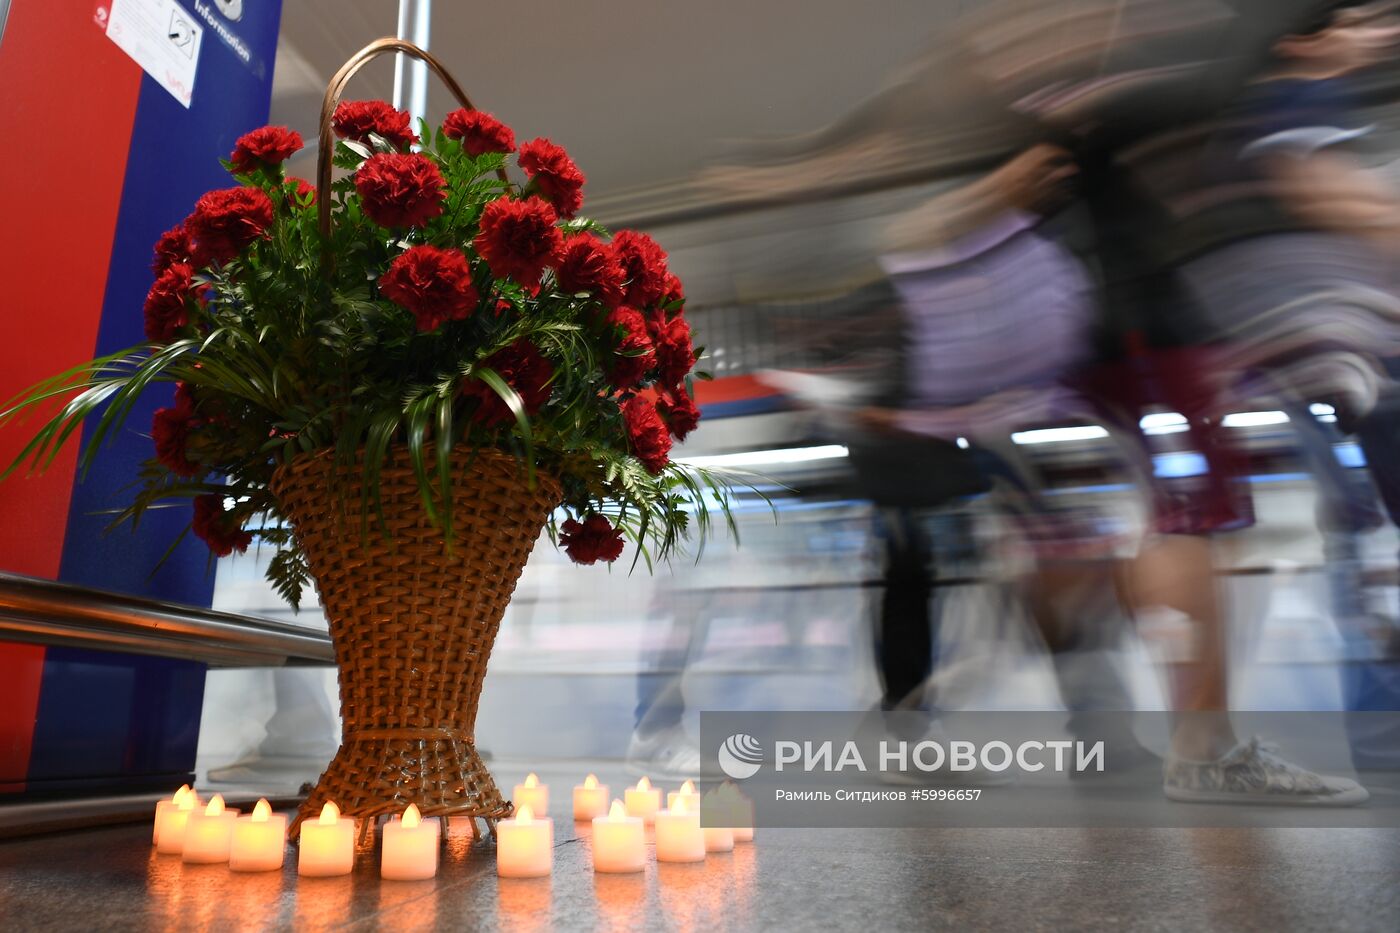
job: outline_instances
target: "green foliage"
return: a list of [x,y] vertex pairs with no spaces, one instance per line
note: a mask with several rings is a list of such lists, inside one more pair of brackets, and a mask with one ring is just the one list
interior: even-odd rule
[[[189,468],[173,472],[169,455],[148,461],[118,522],[138,523],[146,510],[212,494],[234,503],[220,518],[227,530],[252,532],[263,546],[276,549],[267,574],[281,596],[296,607],[311,576],[269,484],[277,467],[317,453],[362,466],[358,503],[366,533],[380,527],[378,483],[384,464],[395,451],[406,451],[417,476],[424,508],[452,541],[451,451],[461,445],[512,452],[528,466],[561,478],[567,513],[605,515],[633,541],[649,567],[678,550],[692,532],[703,547],[713,508],[729,517],[730,490],[721,476],[672,464],[653,475],[633,453],[619,403],[638,391],[679,389],[658,384],[655,369],[636,386],[612,386],[607,372],[619,338],[600,302],[585,292],[564,294],[548,271],[537,293],[493,274],[473,246],[483,208],[493,199],[520,195],[520,188],[502,179],[505,155],[468,156],[459,143],[424,127],[422,153],[435,162],[448,184],[443,214],[409,230],[386,230],[365,216],[351,174],[377,151],[393,151],[386,141],[339,142],[332,162],[346,173],[330,186],[332,232],[322,236],[313,199],[275,168],[262,168],[236,179],[267,194],[275,208],[273,223],[232,261],[198,268],[183,307],[189,321],[170,342],[139,345],[73,368],[29,389],[0,411],[0,426],[38,410],[47,418],[4,474],[45,468],[90,416],[95,416],[79,462],[86,472],[99,449],[122,428],[140,395],[155,383],[182,385],[180,455]],[[396,257],[420,243],[463,253],[482,301],[469,316],[420,332],[413,315],[381,294],[377,284]],[[547,403],[531,413],[509,376],[486,360],[523,339],[534,345],[554,366]],[[481,401],[463,388],[484,384],[514,416],[504,425],[477,417]],[[579,217],[559,223],[566,235],[586,231],[607,238],[604,227]],[[680,298],[643,311],[668,318],[683,313]]]

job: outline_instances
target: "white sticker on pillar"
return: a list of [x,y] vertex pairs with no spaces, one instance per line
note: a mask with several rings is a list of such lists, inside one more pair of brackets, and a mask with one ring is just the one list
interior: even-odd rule
[[187,109],[191,103],[204,28],[175,0],[111,0],[105,34]]

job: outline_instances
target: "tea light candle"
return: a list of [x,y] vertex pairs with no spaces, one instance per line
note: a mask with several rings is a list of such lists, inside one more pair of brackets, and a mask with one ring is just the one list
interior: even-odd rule
[[326,802],[317,820],[303,822],[300,828],[300,838],[298,864],[298,874],[308,877],[325,877],[349,874],[353,868],[355,852],[354,845],[355,822],[353,818],[341,817],[338,806],[333,802]]
[[430,879],[437,874],[441,823],[437,818],[423,819],[416,804],[410,803],[401,818],[392,820],[384,825],[382,840],[381,877],[385,879],[409,881]]
[[649,778],[643,776],[638,782],[636,786],[626,789],[624,794],[626,811],[628,815],[641,818],[647,823],[653,822],[656,814],[661,805],[661,790],[652,788]]
[[193,790],[174,803],[174,807],[166,810],[163,821],[158,830],[157,851],[162,854],[182,854],[185,830],[188,818],[200,803],[197,795]]
[[706,855],[705,835],[700,825],[700,813],[689,808],[686,797],[691,795],[678,796],[667,811],[657,812],[655,819],[656,858],[660,862],[694,862],[703,860]]
[[287,818],[285,814],[274,814],[266,799],[259,799],[251,815],[238,818],[234,827],[228,867],[233,871],[248,872],[270,871],[282,868],[284,860]]
[[573,811],[575,821],[588,821],[607,814],[609,799],[609,789],[607,785],[600,784],[595,775],[590,773],[582,785],[575,786],[573,790]]
[[[704,851],[709,852],[732,852],[734,848],[734,829],[727,827],[705,827],[704,832]],[[704,796],[704,804],[709,812],[725,815],[724,801],[718,792],[712,790]]]
[[734,847],[734,839],[733,830],[728,827],[703,827],[705,846],[707,852],[723,852],[732,851]]
[[643,818],[628,815],[621,800],[614,800],[607,815],[595,818],[592,822],[592,851],[595,872],[612,873],[642,872],[645,862],[645,838]]
[[687,812],[698,814],[701,808],[701,796],[696,790],[693,781],[687,779],[678,791],[667,793],[667,808],[673,808],[678,799],[684,799]]
[[184,784],[172,796],[172,798],[158,801],[156,805],[152,841],[152,845],[158,845],[162,825],[167,819],[166,814],[178,807],[179,801],[192,792],[188,784]]
[[526,778],[523,784],[514,785],[513,802],[518,810],[528,807],[532,814],[547,816],[549,809],[549,790],[547,785],[540,783],[536,774],[532,771]]
[[508,878],[530,878],[548,876],[552,871],[552,819],[536,819],[529,805],[520,807],[515,818],[502,820],[497,823],[497,876]]
[[229,859],[233,832],[237,819],[236,812],[226,811],[222,795],[215,794],[205,810],[193,809],[188,815],[183,839],[182,860],[187,863],[203,864],[225,862]]
[[717,789],[712,800],[716,803],[721,822],[728,824],[732,831],[734,842],[752,842],[754,835],[754,811],[753,802],[746,797],[732,783],[726,782]]

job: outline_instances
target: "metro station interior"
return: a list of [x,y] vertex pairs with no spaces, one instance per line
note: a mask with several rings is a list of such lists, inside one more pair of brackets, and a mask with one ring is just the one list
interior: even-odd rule
[[[346,878],[299,879],[294,844],[281,871],[249,876],[160,854],[144,840],[153,806],[184,783],[248,812],[260,797],[293,814],[342,743],[336,645],[314,592],[294,610],[266,577],[277,548],[259,540],[225,557],[210,554],[178,507],[108,532],[152,440],[133,420],[82,478],[71,450],[42,475],[0,480],[0,926],[6,929],[914,929],[1395,930],[1400,911],[1400,531],[1400,4],[1256,0],[995,0],[572,5],[536,0],[494,9],[443,1],[0,0],[0,111],[46,152],[36,183],[15,146],[0,180],[6,212],[0,328],[6,398],[64,368],[139,340],[151,240],[185,213],[239,136],[262,123],[295,129],[309,144],[286,161],[287,177],[316,178],[318,118],[328,79],[366,42],[397,35],[435,53],[484,111],[564,146],[586,175],[586,213],[612,230],[643,230],[667,250],[694,339],[700,424],[672,449],[671,462],[734,476],[726,516],[693,501],[690,550],[655,565],[630,542],[615,562],[580,567],[546,530],[534,546],[494,640],[472,740],[502,791],[534,775],[554,789],[551,877],[498,879],[496,842],[444,815],[442,862],[433,881],[385,882],[369,848]],[[592,772],[618,796],[645,775],[665,790],[719,784],[706,714],[796,715],[856,715],[938,739],[967,713],[1072,717],[1105,710],[1117,716],[1235,715],[1239,747],[1136,727],[1128,769],[1155,802],[1136,817],[1057,817],[1053,795],[998,823],[995,780],[969,824],[932,817],[765,824],[761,799],[752,840],[694,866],[651,863],[638,875],[595,874],[591,827],[568,820],[568,789]],[[109,19],[137,8],[187,14],[200,30],[193,103],[183,103],[111,37]],[[354,97],[389,101],[436,126],[456,104],[428,70],[385,55],[354,77]],[[1244,754],[1260,784],[1214,788],[1220,802],[1180,802],[1179,769]],[[1249,737],[1238,716],[1332,716],[1325,734]],[[0,457],[8,466],[36,428],[0,413]],[[1245,105],[1265,107],[1265,133],[1243,145],[1235,119]],[[66,260],[35,243],[78,226]],[[1090,811],[1101,784],[1058,777]],[[169,401],[155,385],[143,413]]]

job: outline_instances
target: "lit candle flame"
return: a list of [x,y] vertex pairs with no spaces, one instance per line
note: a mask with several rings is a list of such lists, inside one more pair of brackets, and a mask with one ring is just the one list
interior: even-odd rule
[[683,784],[680,789],[680,794],[691,794],[695,793],[695,787],[693,781],[688,779]]
[[534,815],[530,806],[526,805],[522,805],[517,812],[516,821],[517,824],[528,824],[532,823],[534,819]]
[[254,808],[251,817],[251,822],[267,822],[270,818],[272,812],[269,802],[264,798],[260,798]]
[[187,784],[183,784],[172,796],[172,801],[177,804],[192,792],[190,786]]
[[539,781],[535,772],[529,773],[524,782],[523,786],[527,788],[534,788],[539,786]]
[[651,789],[651,784],[648,777],[644,776],[638,781],[635,789],[641,791],[647,791]]
[[598,781],[595,774],[590,773],[586,778],[583,786],[587,789],[596,789],[598,786]]
[[686,814],[688,811],[684,795],[678,795],[672,804],[671,811],[674,814]]
[[222,814],[225,809],[225,804],[221,794],[215,794],[208,805],[205,812],[207,816],[217,816]]
[[182,811],[192,811],[198,802],[197,795],[192,791],[175,801],[176,809]]
[[608,820],[613,821],[620,821],[627,818],[626,810],[622,801],[614,798],[608,814]]
[[328,801],[323,807],[318,819],[318,822],[323,825],[335,825],[338,821],[340,817],[340,810],[336,804],[332,801]]
[[421,814],[415,803],[410,803],[402,817],[402,826],[407,829],[417,827],[421,821]]

